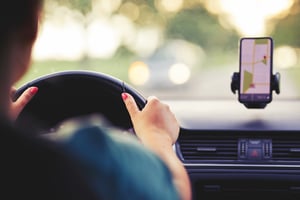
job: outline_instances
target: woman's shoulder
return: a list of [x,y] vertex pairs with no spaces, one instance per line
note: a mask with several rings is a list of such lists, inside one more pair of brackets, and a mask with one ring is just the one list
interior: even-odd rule
[[108,199],[121,199],[125,196],[131,199],[177,199],[177,192],[172,182],[171,174],[162,160],[152,152],[144,147],[139,141],[137,137],[133,135],[131,130],[121,130],[112,126],[99,116],[88,116],[88,117],[73,119],[65,123],[64,127],[60,130],[62,135],[60,139],[66,152],[77,162],[86,179],[96,188],[100,195],[104,195]]

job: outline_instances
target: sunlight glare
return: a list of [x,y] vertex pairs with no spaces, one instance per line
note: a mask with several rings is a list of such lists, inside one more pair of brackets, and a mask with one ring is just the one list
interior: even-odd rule
[[102,20],[99,19],[92,22],[89,26],[87,30],[87,40],[88,46],[87,50],[90,57],[101,58],[109,58],[114,55],[121,42],[121,37],[117,30],[110,24],[110,21]]
[[58,7],[52,16],[51,16],[45,20],[40,28],[39,35],[35,44],[33,52],[33,60],[55,59],[76,60],[82,58],[83,54],[83,50],[85,46],[84,41],[84,28],[81,20],[77,20],[80,16],[76,12],[72,12],[69,8],[63,7]]
[[210,12],[214,13],[218,13],[219,17],[223,19],[225,18],[241,35],[262,35],[267,34],[267,30],[266,26],[269,21],[270,20],[277,17],[284,16],[283,13],[287,13],[291,8],[293,4],[294,0],[242,0],[217,0],[219,5],[217,7],[217,11],[213,10],[212,3],[207,3],[211,1],[206,0],[206,7]]

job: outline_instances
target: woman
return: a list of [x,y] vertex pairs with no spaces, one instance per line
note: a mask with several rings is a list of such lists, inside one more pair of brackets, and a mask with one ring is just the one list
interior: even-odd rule
[[0,78],[2,82],[0,86],[0,106],[1,156],[2,160],[0,177],[4,187],[2,195],[8,195],[12,199],[20,195],[24,198],[37,199],[151,199],[191,199],[191,191],[189,179],[186,171],[171,147],[177,139],[179,131],[179,126],[168,106],[162,103],[156,97],[150,97],[144,109],[140,111],[131,95],[124,92],[121,96],[130,115],[136,133],[142,144],[134,141],[121,141],[108,134],[100,127],[101,122],[94,124],[87,120],[74,130],[70,137],[54,142],[39,138],[31,138],[28,133],[31,130],[19,130],[11,123],[30,99],[39,91],[37,87],[28,88],[16,102],[11,102],[11,88],[25,73],[30,65],[32,47],[36,39],[42,2],[41,0],[11,0],[2,2],[0,9],[2,16],[0,20]]

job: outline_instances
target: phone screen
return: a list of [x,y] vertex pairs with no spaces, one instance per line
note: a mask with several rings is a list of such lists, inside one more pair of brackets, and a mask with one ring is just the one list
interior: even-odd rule
[[273,39],[265,36],[260,38],[241,38],[240,43],[240,80],[239,101],[243,103],[253,103],[257,102],[260,103],[267,102],[265,103],[271,102],[272,98],[271,82],[272,70]]

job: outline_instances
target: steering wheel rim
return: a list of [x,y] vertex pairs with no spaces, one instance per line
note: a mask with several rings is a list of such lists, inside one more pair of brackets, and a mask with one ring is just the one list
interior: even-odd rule
[[36,79],[25,84],[18,89],[14,97],[16,100],[28,87],[37,86],[40,90],[24,108],[16,120],[16,125],[27,130],[31,130],[38,133],[49,132],[50,129],[67,119],[92,114],[100,114],[113,125],[123,129],[129,129],[133,127],[128,113],[122,100],[121,95],[122,92],[126,92],[132,95],[136,101],[137,105],[141,109],[145,106],[146,102],[145,98],[135,89],[123,81],[109,75],[98,72],[73,70],[71,71],[66,71],[58,72],[43,76]]

